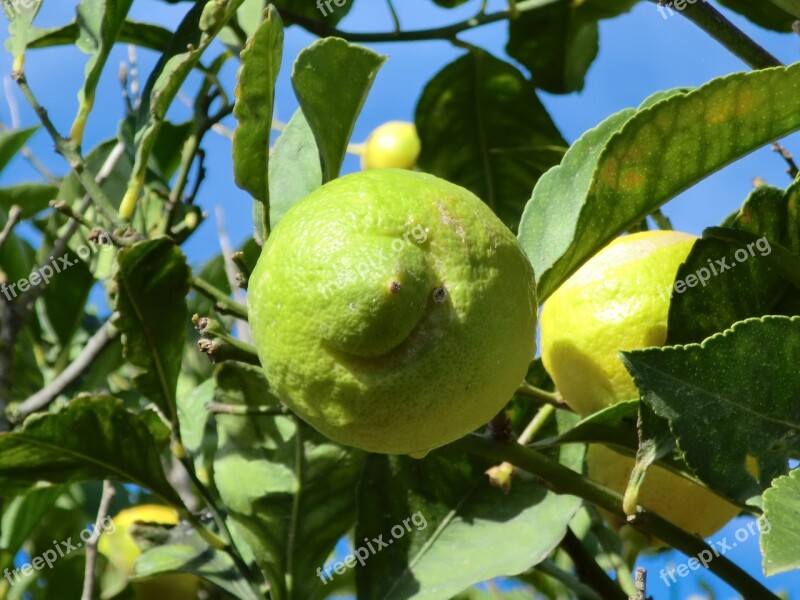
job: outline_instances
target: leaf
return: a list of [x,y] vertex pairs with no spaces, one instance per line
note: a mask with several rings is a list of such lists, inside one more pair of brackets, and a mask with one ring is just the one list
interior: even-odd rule
[[188,393],[179,395],[177,399],[177,407],[181,433],[181,439],[185,447],[193,454],[199,452],[202,448],[203,439],[209,414],[206,405],[213,400],[216,387],[214,379],[209,379],[198,386]]
[[10,131],[3,131],[0,135],[0,172],[2,172],[8,164],[23,147],[33,134],[37,131],[38,127],[32,127],[26,129]]
[[21,60],[26,48],[27,43],[33,31],[32,23],[41,8],[42,0],[30,0],[24,3],[18,2],[12,5],[5,2],[1,3],[7,18],[11,20],[11,24],[9,28],[9,38],[7,42],[7,47],[14,59],[14,69],[21,68],[22,64]]
[[[732,229],[749,233],[760,237],[748,249],[746,243],[734,244],[712,238],[704,237],[696,242],[686,260],[678,270],[673,288],[662,291],[666,296],[672,292],[668,324],[667,345],[682,344],[701,341],[712,334],[723,331],[739,321],[752,317],[794,313],[786,304],[791,298],[797,299],[800,295],[770,264],[769,259],[774,242],[784,242],[787,224],[791,225],[784,191],[768,186],[760,186],[755,189],[728,226]],[[800,230],[800,221],[793,226]]]
[[106,395],[77,397],[57,413],[33,415],[26,420],[22,429],[11,433],[0,435],[0,495],[7,497],[22,493],[42,482],[57,484],[79,481],[112,479],[146,488],[176,506],[182,506],[180,498],[166,480],[161,466],[160,453],[170,434],[153,411],[147,411],[137,414],[128,411],[119,400]]
[[326,182],[338,177],[356,120],[376,76],[386,57],[378,54],[367,48],[351,44],[339,38],[329,37],[316,41],[299,54],[294,64],[292,75],[292,83],[302,110],[315,137],[322,161],[323,180]]
[[[535,481],[521,477],[514,479],[508,495],[490,485],[484,471],[493,464],[482,459],[471,459],[452,449],[445,448],[430,453],[425,459],[417,460],[408,457],[372,455],[368,457],[358,490],[359,511],[355,539],[356,551],[365,563],[356,569],[358,598],[448,600],[470,585],[499,576],[513,576],[526,571],[546,558],[562,539],[568,524],[581,505],[580,498],[552,494]],[[569,466],[580,471],[583,460],[583,447],[575,445],[561,448],[561,460]],[[373,552],[370,543],[379,538],[387,545]]]
[[[235,535],[248,546],[271,585],[273,594],[285,600],[316,600],[326,597],[327,589],[314,574],[333,549],[337,541],[352,528],[355,518],[355,487],[362,461],[363,453],[330,442],[293,417],[217,415],[218,448],[214,464],[215,483],[228,510]],[[259,368],[227,362],[220,365],[217,372],[217,401],[233,405],[262,406],[278,402],[268,391],[267,384]]]
[[686,461],[700,479],[714,489],[741,503],[757,504],[761,493],[773,479],[786,473],[789,458],[796,457],[800,448],[800,423],[797,417],[797,391],[800,387],[800,373],[796,366],[800,361],[800,318],[766,317],[740,322],[724,333],[715,335],[702,343],[620,353],[642,395],[642,399],[658,416],[667,419]]
[[517,18],[509,20],[509,35],[506,50],[509,56],[524,65],[531,73],[531,80],[536,87],[552,93],[562,94],[583,90],[586,72],[596,57],[599,47],[599,30],[597,21],[586,14],[585,5],[568,2],[555,2],[521,13]]
[[22,212],[21,214],[23,219],[28,219],[49,206],[49,202],[57,197],[58,188],[49,184],[37,183],[24,183],[11,187],[6,187],[0,188],[0,209],[8,212],[12,205],[18,205]]
[[204,541],[193,527],[185,523],[181,523],[170,529],[166,543],[149,549],[136,560],[136,576],[145,577],[161,574],[178,572],[194,574],[205,579],[240,600],[258,600],[259,597],[237,569],[233,561],[227,553],[213,549]]
[[[118,43],[132,44],[159,52],[165,51],[172,39],[173,33],[162,27],[153,24],[130,20],[124,21],[117,39]],[[34,49],[64,45],[71,45],[76,43],[80,34],[80,27],[76,21],[64,26],[44,29],[33,27],[28,36],[27,48]]]
[[70,138],[80,145],[88,116],[94,105],[96,91],[98,83],[111,51],[119,35],[133,0],[82,0],[77,8],[77,21],[80,31],[76,44],[81,51],[92,56],[85,67],[85,81],[78,95],[79,109],[70,133]]
[[417,105],[415,118],[422,144],[422,151],[418,161],[421,169],[467,188],[487,203],[509,227],[516,228],[525,203],[540,176],[559,160],[566,144],[536,95],[533,87],[516,68],[483,51],[476,50],[466,54],[440,71],[426,86]]
[[763,498],[764,515],[758,521],[761,532],[760,542],[763,558],[764,573],[769,576],[800,568],[800,506],[797,501],[800,496],[800,470],[795,469],[788,475],[782,476],[774,480],[771,487],[765,491]]
[[273,228],[279,223],[285,213],[300,200],[322,185],[322,175],[320,157],[313,133],[300,109],[298,109],[292,117],[275,143],[269,166],[270,200],[270,223]]
[[181,252],[169,238],[160,238],[141,242],[120,251],[117,256],[118,270],[114,279],[117,286],[115,308],[120,314],[114,325],[122,332],[125,358],[142,371],[134,377],[134,382],[144,396],[154,402],[177,425],[176,389],[186,331],[187,313],[186,296],[189,290],[191,273]]
[[269,208],[269,193],[268,172],[275,89],[276,82],[280,68],[283,46],[283,24],[275,8],[271,5],[267,10],[265,19],[250,39],[241,54],[241,65],[238,75],[234,113],[238,123],[233,140],[234,173],[237,185],[248,192],[257,201]]
[[519,227],[519,240],[533,266],[537,279],[537,296],[540,304],[554,291],[557,285],[544,286],[545,280],[542,276],[564,253],[569,246],[573,233],[567,225],[579,211],[590,187],[597,162],[608,140],[619,131],[635,112],[633,109],[626,109],[609,117],[596,127],[583,134],[568,150],[561,163],[544,174],[534,188],[532,197],[525,207]]
[[626,447],[635,450],[638,444],[637,435],[637,421],[640,402],[636,400],[619,402],[583,419],[574,427],[559,435],[537,441],[530,447],[539,448],[545,448],[560,444],[577,443],[602,442]]
[[[524,245],[537,273],[541,299],[545,298],[595,252],[679,193],[731,162],[768,143],[800,128],[800,96],[794,92],[800,83],[799,63],[792,66],[728,75],[687,93],[678,93],[637,112],[605,145],[594,168],[590,185],[577,196],[567,196],[567,188],[551,187],[552,195],[545,199],[537,189],[527,209],[526,238]],[[558,223],[557,229],[542,237],[549,250],[546,258],[533,253],[533,230],[542,230],[544,222]],[[590,166],[581,164],[579,170],[570,169],[562,176],[580,178]],[[556,211],[560,219],[551,218]]]
[[720,0],[720,4],[735,11],[744,16],[754,23],[768,29],[784,32],[790,32],[792,27],[792,23],[797,17],[784,10],[783,4],[789,6],[793,0],[773,0],[765,2],[753,2],[750,0]]
[[316,2],[298,2],[298,0],[271,0],[271,3],[275,5],[284,17],[288,25],[292,25],[294,16],[297,15],[306,20],[321,22],[331,26],[335,25],[350,12],[355,0],[324,0],[324,11],[319,8]]
[[[53,506],[59,497],[65,492],[65,488],[57,486],[40,489],[35,489],[27,494],[18,496],[5,506],[0,521],[0,551],[8,551],[14,556],[28,538],[39,525],[42,518]],[[7,566],[0,564],[0,568]]]

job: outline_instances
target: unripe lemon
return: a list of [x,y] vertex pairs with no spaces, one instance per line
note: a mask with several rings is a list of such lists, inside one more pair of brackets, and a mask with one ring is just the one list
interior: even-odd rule
[[276,394],[303,419],[334,441],[375,452],[421,456],[476,429],[498,413],[521,383],[535,352],[536,301],[533,272],[514,235],[479,199],[465,189],[424,173],[391,169],[360,172],[336,180],[315,191],[288,212],[270,236],[249,281],[248,318],[265,374]]
[[[179,520],[176,512],[173,508],[161,505],[139,505],[122,511],[113,518],[114,529],[102,534],[98,543],[98,551],[105,556],[114,567],[127,577],[133,576],[135,563],[142,552],[128,531],[135,522],[144,522],[171,525],[177,524]],[[200,581],[196,576],[188,574],[168,574],[134,581],[133,585],[137,598],[145,599],[156,598],[168,598],[172,600],[195,600],[198,594]]]
[[371,133],[365,144],[361,160],[362,168],[366,170],[373,169],[393,168],[410,169],[414,168],[421,150],[421,144],[414,123],[399,121],[391,121],[380,126]]
[[[637,399],[639,395],[636,386],[617,354],[620,350],[631,350],[663,345],[666,339],[670,295],[678,268],[688,255],[697,237],[688,234],[670,231],[648,231],[617,238],[586,263],[545,302],[541,316],[542,361],[567,404],[582,416],[587,416],[621,401]],[[737,514],[739,509],[708,490],[659,466],[653,466],[648,471],[638,499],[642,505],[655,511],[684,529],[705,537],[715,532]],[[600,445],[590,445],[587,454],[588,477],[610,488],[624,494],[635,460]]]

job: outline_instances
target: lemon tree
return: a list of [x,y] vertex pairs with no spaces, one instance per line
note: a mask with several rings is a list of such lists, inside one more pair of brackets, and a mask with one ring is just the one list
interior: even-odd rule
[[[339,596],[368,600],[605,599],[687,597],[703,585],[727,585],[743,598],[774,599],[785,587],[767,576],[800,569],[797,468],[800,441],[800,182],[789,139],[772,158],[789,166],[789,180],[731,163],[800,130],[800,63],[783,65],[758,40],[791,57],[798,6],[790,0],[667,3],[540,0],[493,2],[417,0],[416,28],[408,28],[404,6],[386,3],[386,29],[354,28],[349,15],[373,18],[382,3],[272,0],[75,0],[75,12],[52,0],[6,0],[10,120],[0,132],[0,599],[98,598],[323,600]],[[630,101],[629,89],[590,76],[606,21],[618,20],[616,45],[647,53],[629,33],[648,7],[653,18],[700,28],[709,60],[726,50],[745,65],[695,87],[670,89],[649,71],[654,95]],[[756,185],[719,224],[691,205],[693,236],[673,230],[671,202],[688,189],[696,202],[729,202],[733,193],[694,187],[724,167]],[[590,123],[580,108],[590,95],[568,95],[600,84],[622,109]],[[753,566],[732,548],[757,538],[764,566]],[[397,108],[410,92],[417,103],[412,116]],[[412,72],[428,80],[418,88],[397,73]],[[239,233],[230,242],[220,204]],[[58,75],[58,94],[42,93]]]

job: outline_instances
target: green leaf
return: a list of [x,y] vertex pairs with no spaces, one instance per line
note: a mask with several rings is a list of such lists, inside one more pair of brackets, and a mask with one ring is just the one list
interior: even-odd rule
[[307,21],[314,21],[324,23],[330,26],[336,25],[339,21],[347,15],[351,9],[355,0],[337,0],[324,0],[324,11],[318,8],[316,2],[310,2],[294,0],[271,0],[271,3],[275,5],[284,17],[284,19],[290,26],[294,21],[294,16],[296,15]]
[[264,240],[268,234],[269,198],[269,161],[275,90],[275,86],[280,68],[283,48],[283,24],[277,11],[270,4],[264,20],[249,40],[241,55],[241,66],[238,75],[234,113],[238,123],[233,137],[233,152],[234,174],[237,185],[249,193],[257,203],[261,203],[260,218],[253,218],[258,240]]
[[181,523],[170,529],[166,543],[149,549],[136,560],[136,576],[147,577],[160,574],[177,572],[194,574],[206,580],[227,592],[234,598],[242,600],[258,600],[259,597],[237,569],[233,561],[227,553],[213,549],[204,541],[193,527],[185,523]]
[[[792,28],[792,23],[797,17],[784,10],[784,6],[790,8],[794,0],[774,0],[763,2],[753,2],[749,0],[720,0],[720,4],[743,15],[751,21],[764,28],[782,32],[790,32]],[[795,3],[794,9],[798,8]]]
[[[789,459],[797,456],[800,449],[800,423],[797,419],[797,391],[800,387],[800,318],[766,317],[740,322],[724,333],[715,335],[701,343],[620,353],[642,395],[642,399],[659,416],[667,420],[687,463],[701,480],[714,489],[741,503],[758,504],[760,495],[774,478],[786,473]],[[757,473],[749,473],[748,463],[757,464]]]
[[48,207],[50,201],[56,199],[58,191],[57,187],[48,184],[38,183],[25,183],[10,187],[6,187],[0,188],[0,209],[8,212],[13,204],[20,207],[23,219],[28,219]]
[[609,117],[596,127],[583,134],[568,150],[561,163],[544,174],[534,188],[532,197],[526,206],[519,226],[519,240],[533,266],[537,279],[537,296],[541,304],[556,289],[557,285],[544,286],[547,280],[542,275],[565,253],[572,239],[573,232],[566,225],[579,213],[590,186],[597,162],[608,140],[622,128],[635,112],[633,109],[626,109]]
[[[218,448],[214,464],[215,484],[228,510],[235,535],[246,543],[270,583],[274,597],[284,600],[316,600],[326,597],[327,589],[314,574],[333,549],[336,543],[353,525],[355,517],[355,487],[362,461],[363,453],[331,443],[294,417],[217,415]],[[221,364],[217,373],[217,402],[255,407],[276,403],[259,368],[227,362]]]
[[596,57],[599,47],[599,30],[597,20],[587,15],[584,4],[568,2],[555,2],[520,14],[518,18],[509,20],[509,35],[506,50],[509,56],[524,65],[531,73],[532,82],[536,87],[552,93],[562,94],[583,90],[585,74]]
[[[759,186],[752,193],[740,210],[728,225],[732,229],[759,236],[756,242],[736,244],[706,237],[697,241],[686,260],[678,270],[674,288],[662,291],[666,296],[672,292],[668,325],[667,345],[698,342],[747,318],[783,314],[796,314],[787,304],[792,298],[800,300],[800,294],[771,266],[769,257],[773,250],[772,244],[784,242],[787,223],[791,224],[786,197],[783,191],[769,186]],[[800,230],[800,221],[794,227]]]
[[[66,488],[59,486],[35,490],[15,498],[4,508],[0,522],[0,551],[8,551],[14,556],[29,537],[40,524],[41,519],[53,506],[59,497],[64,493]],[[0,564],[2,568],[9,565]]]
[[142,371],[134,377],[134,382],[141,392],[177,424],[176,389],[186,331],[187,313],[186,296],[189,290],[191,273],[181,252],[170,238],[162,238],[141,242],[120,251],[117,256],[118,270],[114,279],[117,286],[115,309],[120,314],[114,325],[122,332],[125,358]]
[[[59,344],[63,347],[68,345],[79,326],[85,314],[84,309],[95,280],[87,264],[79,258],[68,253],[67,260],[71,262],[72,266],[52,276],[43,296],[46,315]],[[40,253],[41,261],[43,265],[47,262],[48,256]],[[58,265],[60,261],[50,261],[50,266],[54,263]],[[112,249],[108,246],[102,246],[107,251]],[[48,245],[48,249],[52,251],[52,246]]]
[[[725,76],[687,93],[678,93],[637,112],[605,145],[594,167],[590,185],[576,189],[571,186],[550,186],[552,194],[546,197],[537,189],[526,211],[527,220],[524,244],[537,274],[541,299],[546,297],[598,250],[678,194],[724,166],[771,141],[800,129],[800,96],[794,92],[800,81],[800,63],[790,67],[781,67]],[[562,173],[564,178],[582,179],[590,165],[579,164]],[[547,222],[556,227],[536,242],[533,232],[545,230]],[[537,255],[534,246],[538,244],[548,247],[547,257]]]
[[566,144],[536,95],[533,87],[516,68],[483,51],[473,50],[444,68],[425,87],[416,110],[416,122],[422,144],[419,166],[423,170],[467,188],[487,203],[509,227],[516,228],[524,206],[539,177],[560,159]]
[[314,135],[303,114],[299,108],[288,123],[275,144],[269,166],[270,202],[270,223],[273,228],[279,223],[285,213],[300,200],[322,185],[322,174],[320,157]]
[[7,18],[11,20],[11,24],[9,28],[9,38],[7,42],[7,47],[14,58],[14,69],[23,67],[20,61],[25,52],[26,46],[34,30],[32,23],[41,8],[42,0],[34,0],[24,3],[17,3],[10,5],[6,2],[1,3]]
[[77,8],[77,21],[80,31],[76,45],[83,52],[92,56],[85,67],[85,81],[78,95],[79,109],[71,130],[70,136],[78,145],[82,142],[86,121],[94,105],[96,89],[110,53],[119,35],[133,0],[82,0]]
[[179,395],[177,399],[177,405],[182,441],[187,450],[193,453],[199,452],[202,448],[203,439],[209,414],[206,405],[213,400],[216,387],[215,379],[209,379],[186,394]]
[[313,132],[321,155],[323,176],[325,182],[335,179],[339,174],[356,120],[377,74],[386,58],[365,47],[351,44],[339,38],[329,37],[316,41],[299,54],[294,64],[292,75],[292,83],[302,110]]
[[7,130],[0,133],[0,172],[2,172],[8,164],[23,147],[33,134],[37,131],[38,127],[32,127],[26,129],[11,131]]
[[618,403],[595,413],[580,421],[576,426],[557,436],[543,439],[531,444],[535,448],[545,448],[560,444],[600,442],[626,447],[635,451],[638,445],[637,432],[637,421],[640,402],[637,399]]
[[[165,28],[153,24],[130,20],[125,20],[118,35],[117,42],[136,45],[159,52],[164,52],[169,45],[174,34]],[[80,34],[80,27],[76,21],[64,26],[44,29],[33,27],[28,36],[27,48],[34,49],[64,45],[71,45],[76,43]]]
[[779,477],[772,482],[772,486],[764,492],[763,501],[764,514],[759,520],[759,528],[762,533],[760,542],[763,558],[764,573],[769,576],[800,568],[800,505],[797,500],[800,496],[800,470],[795,469],[788,475]]
[[161,451],[170,434],[153,411],[136,414],[127,410],[120,401],[108,395],[78,397],[57,413],[33,415],[26,420],[21,430],[0,436],[0,495],[7,497],[22,493],[42,482],[57,484],[79,481],[112,479],[146,488],[176,506],[182,506],[179,496],[166,480],[160,461]]
[[[21,293],[18,288],[10,289],[11,284],[28,278],[34,266],[35,254],[32,247],[27,242],[16,235],[12,229],[0,249],[0,284],[5,283],[7,287],[3,286],[0,290],[9,290],[1,292],[5,295],[4,301],[9,301]],[[0,207],[0,231],[6,226],[8,219],[8,214]]]
[[[447,600],[474,583],[500,576],[512,576],[526,571],[546,558],[563,538],[567,525],[581,505],[580,498],[552,494],[533,480],[522,476],[514,479],[508,494],[490,485],[484,471],[493,464],[484,460],[471,459],[456,451],[446,448],[429,453],[425,459],[417,460],[408,457],[369,455],[359,486],[359,511],[355,539],[356,551],[363,557],[366,551],[365,564],[355,570],[359,598]],[[574,445],[561,447],[561,458],[569,467],[580,470],[583,459],[583,446]],[[372,552],[368,542],[380,537],[387,546]]]

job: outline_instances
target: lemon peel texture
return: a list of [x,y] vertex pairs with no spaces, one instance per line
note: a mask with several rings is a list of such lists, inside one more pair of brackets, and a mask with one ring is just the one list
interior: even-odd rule
[[393,169],[360,172],[333,181],[308,196],[289,211],[268,240],[250,279],[248,305],[251,328],[265,374],[276,394],[303,419],[334,441],[375,452],[421,456],[474,430],[492,418],[513,395],[535,353],[536,302],[533,272],[514,235],[477,197],[462,188],[427,174]]

